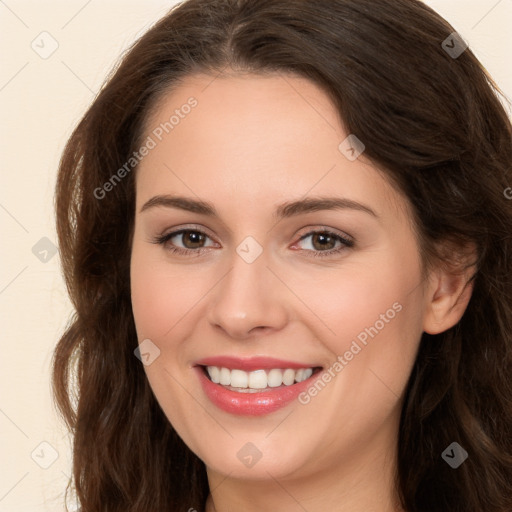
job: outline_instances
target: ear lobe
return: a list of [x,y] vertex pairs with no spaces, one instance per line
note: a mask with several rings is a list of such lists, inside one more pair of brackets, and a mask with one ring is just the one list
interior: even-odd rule
[[[443,265],[448,268],[437,268],[430,276],[430,284],[428,288],[426,311],[425,310],[423,330],[429,334],[438,334],[447,330],[457,324],[462,317],[470,300],[474,286],[475,265],[465,266],[459,261],[458,268],[454,269],[452,265]],[[476,255],[475,247],[471,252],[472,257]]]

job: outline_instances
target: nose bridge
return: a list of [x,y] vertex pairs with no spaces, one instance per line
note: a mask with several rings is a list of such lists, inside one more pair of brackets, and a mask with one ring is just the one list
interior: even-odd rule
[[271,263],[270,253],[253,236],[248,236],[236,247],[229,259],[230,268],[215,288],[216,292],[208,313],[210,323],[221,326],[231,337],[246,337],[255,327],[270,329],[280,328],[285,320],[284,302],[280,299],[281,295],[280,284],[268,267]]

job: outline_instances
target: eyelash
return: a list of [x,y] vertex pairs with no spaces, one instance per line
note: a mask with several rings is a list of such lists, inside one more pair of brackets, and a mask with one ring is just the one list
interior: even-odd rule
[[[310,252],[312,257],[319,257],[323,258],[335,255],[340,253],[344,250],[354,246],[354,241],[326,229],[322,230],[311,231],[301,237],[299,240],[300,241],[312,235],[319,234],[326,234],[329,236],[334,238],[342,243],[342,247],[325,251],[316,251],[305,249],[302,251]],[[186,228],[163,235],[155,238],[151,243],[159,244],[164,246],[171,238],[189,232],[198,233],[210,238],[206,233],[198,229]],[[189,255],[195,252],[194,256],[200,256],[206,248],[190,249],[186,249],[174,246],[170,246],[165,248],[172,253],[182,255]]]

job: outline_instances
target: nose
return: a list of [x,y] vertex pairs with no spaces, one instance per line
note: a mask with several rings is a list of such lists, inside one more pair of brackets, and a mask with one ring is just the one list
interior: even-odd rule
[[269,263],[264,251],[255,261],[248,263],[235,250],[230,260],[231,266],[211,292],[207,313],[208,322],[216,329],[223,331],[225,335],[233,339],[241,340],[251,338],[257,335],[268,334],[281,329],[285,326],[289,316],[287,309],[288,302],[286,296],[290,294],[286,287],[276,275],[276,270],[269,268]]

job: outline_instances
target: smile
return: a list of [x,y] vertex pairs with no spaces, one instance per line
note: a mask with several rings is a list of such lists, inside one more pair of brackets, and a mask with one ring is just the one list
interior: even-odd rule
[[283,369],[275,368],[268,370],[264,369],[260,369],[250,372],[238,369],[231,369],[223,367],[211,366],[207,366],[206,369],[208,376],[213,383],[222,385],[234,391],[243,392],[259,392],[266,389],[292,385],[303,381],[311,377],[313,373],[320,370],[320,368]]
[[263,357],[258,357],[246,359],[235,358],[231,356],[224,356],[204,359],[197,361],[193,369],[196,373],[203,391],[210,402],[220,409],[231,414],[249,416],[258,416],[271,413],[288,405],[303,391],[313,383],[320,374],[323,368],[319,365],[312,365]]

